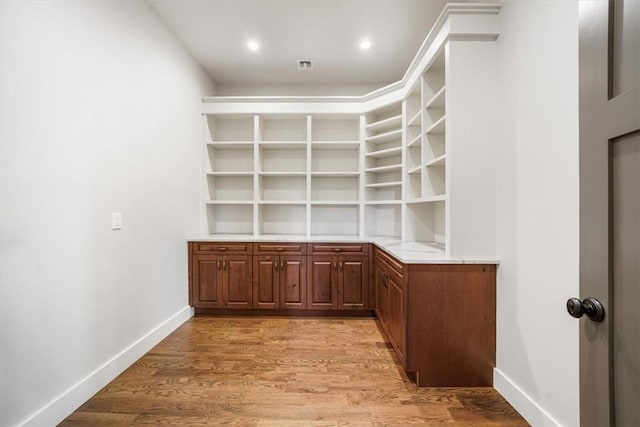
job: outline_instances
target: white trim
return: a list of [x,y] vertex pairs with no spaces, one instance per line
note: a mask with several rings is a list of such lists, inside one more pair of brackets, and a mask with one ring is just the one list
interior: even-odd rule
[[193,316],[193,308],[186,306],[155,327],[150,331],[111,359],[96,369],[84,378],[72,386],[18,425],[36,426],[51,425],[57,425],[80,406],[166,337],[186,321]]
[[561,424],[557,421],[542,408],[540,404],[536,402],[502,372],[498,368],[494,368],[493,384],[495,389],[524,417],[527,422],[534,426],[544,426],[561,427]]

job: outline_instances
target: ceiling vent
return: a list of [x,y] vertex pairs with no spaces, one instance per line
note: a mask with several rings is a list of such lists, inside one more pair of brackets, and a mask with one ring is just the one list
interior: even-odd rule
[[298,60],[297,63],[297,67],[298,71],[309,71],[313,69],[313,64],[312,60]]

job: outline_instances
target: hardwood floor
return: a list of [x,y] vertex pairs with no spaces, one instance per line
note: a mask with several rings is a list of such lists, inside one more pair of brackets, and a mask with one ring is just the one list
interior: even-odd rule
[[510,405],[492,388],[417,388],[407,377],[373,319],[286,318],[274,317],[206,317],[193,317],[62,422],[61,426],[166,425],[318,426],[350,425],[365,426],[388,426],[453,424],[467,426],[524,426],[528,425]]

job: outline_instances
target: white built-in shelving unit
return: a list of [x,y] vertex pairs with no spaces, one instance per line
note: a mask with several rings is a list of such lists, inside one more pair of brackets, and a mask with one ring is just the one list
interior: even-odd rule
[[451,4],[447,6],[401,81],[360,97],[209,97],[203,99],[206,147],[204,203],[206,213],[203,228],[210,236],[327,238],[334,237],[365,239],[381,237],[403,241],[430,242],[451,256],[493,256],[495,221],[494,141],[496,74],[495,45],[498,5]]

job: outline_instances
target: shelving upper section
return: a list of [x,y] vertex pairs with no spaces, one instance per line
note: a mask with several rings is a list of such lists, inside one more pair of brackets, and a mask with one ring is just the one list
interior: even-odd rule
[[[256,114],[283,113],[298,113],[302,111],[308,114],[356,114],[366,113],[386,104],[404,99],[428,68],[438,68],[432,66],[435,59],[449,40],[464,41],[480,41],[495,40],[499,34],[499,24],[498,15],[502,6],[498,4],[451,3],[444,6],[441,14],[422,44],[401,80],[361,96],[215,96],[203,98],[203,114],[214,114],[243,113],[250,111]],[[391,123],[395,120],[399,123],[401,118],[397,115],[387,117]],[[379,123],[378,126],[394,126],[393,124]]]
[[364,96],[256,97],[203,97],[206,133],[204,178],[206,182],[203,196],[209,233],[266,236],[319,236],[327,234],[366,238],[378,236],[409,241],[431,241],[443,246],[447,254],[485,254],[490,253],[495,218],[491,219],[493,179],[490,166],[492,161],[491,90],[495,89],[493,41],[498,37],[500,5],[448,4],[401,80]]

